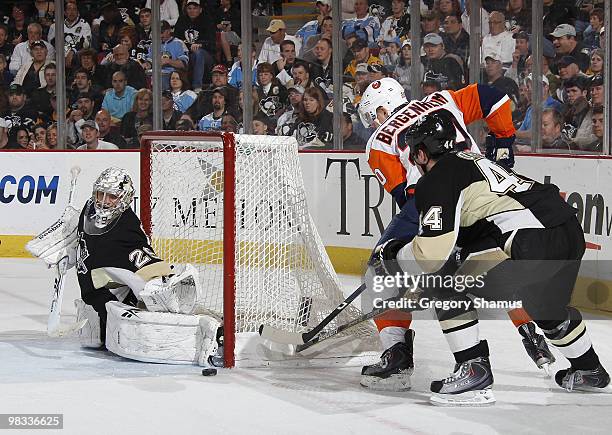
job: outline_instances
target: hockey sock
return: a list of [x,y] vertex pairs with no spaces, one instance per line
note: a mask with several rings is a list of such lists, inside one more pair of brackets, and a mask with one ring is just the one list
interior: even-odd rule
[[408,328],[399,327],[393,326],[388,326],[379,331],[379,336],[382,343],[384,349],[390,349],[394,345],[398,343],[405,343],[405,335]]
[[408,312],[404,312],[399,310],[389,310],[374,319],[376,325],[379,332],[388,327],[397,327],[404,328],[405,330],[409,329],[411,324],[412,318],[412,314]]
[[543,330],[544,334],[550,341],[570,362],[573,368],[583,370],[591,370],[595,368],[599,365],[599,359],[592,346],[591,340],[580,312],[572,307],[567,307],[567,318],[562,321],[536,321],[539,327]]
[[481,340],[478,344],[467,349],[457,352],[453,353],[456,363],[460,364],[466,361],[480,357],[489,357],[489,351],[488,344],[486,340]]
[[[482,342],[479,340],[479,329],[478,316],[471,300],[463,296],[462,301],[466,303],[459,307],[445,310],[437,309],[437,314],[442,331],[457,362],[462,362],[482,355],[478,354]],[[470,357],[473,353],[475,356],[464,359],[465,355]]]
[[528,323],[532,321],[532,319],[526,311],[522,308],[518,308],[507,311],[509,317],[517,329],[524,324]]
[[384,349],[388,349],[397,343],[405,343],[405,334],[411,324],[412,318],[412,314],[397,310],[389,310],[374,319],[376,325],[379,332],[380,339]]

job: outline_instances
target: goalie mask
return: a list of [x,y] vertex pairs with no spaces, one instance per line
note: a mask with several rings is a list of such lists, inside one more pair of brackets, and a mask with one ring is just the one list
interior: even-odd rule
[[368,128],[372,127],[377,118],[377,109],[382,106],[390,114],[398,107],[408,102],[403,88],[399,82],[391,78],[382,78],[371,83],[364,92],[358,106],[358,112],[364,127]]
[[134,194],[134,189],[132,181],[127,172],[123,169],[110,167],[103,171],[95,182],[93,188],[92,197],[84,221],[84,231],[91,235],[102,234],[111,229],[121,215],[131,204]]

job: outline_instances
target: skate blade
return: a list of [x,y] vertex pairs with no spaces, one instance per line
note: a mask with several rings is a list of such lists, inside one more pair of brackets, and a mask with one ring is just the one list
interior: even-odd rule
[[373,376],[361,375],[360,385],[374,391],[392,391],[396,392],[407,391],[411,390],[411,383],[410,378],[412,371],[405,370],[400,373],[391,375],[387,378],[381,378]]
[[612,394],[612,385],[608,384],[607,386],[602,388],[586,386],[577,386],[573,388],[574,389],[568,391],[567,389],[565,390],[571,393],[575,392],[580,393],[591,393],[608,394]]
[[550,365],[552,365],[548,362],[547,362],[537,366],[545,372],[545,376],[548,378],[550,378],[552,374],[551,373]]
[[495,400],[492,389],[488,388],[483,390],[468,391],[460,394],[446,394],[432,393],[430,399],[430,403],[436,406],[449,407],[481,407],[490,406],[494,404],[496,400]]

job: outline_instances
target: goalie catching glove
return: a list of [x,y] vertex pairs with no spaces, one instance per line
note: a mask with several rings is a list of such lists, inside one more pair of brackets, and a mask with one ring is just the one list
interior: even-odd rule
[[184,271],[178,275],[167,276],[155,278],[147,282],[143,290],[140,292],[139,297],[145,304],[149,311],[180,313],[187,314],[191,314],[195,311],[196,302],[200,299],[201,291],[198,272],[193,265],[187,264]]
[[79,218],[79,211],[71,206],[67,206],[60,218],[50,226],[26,244],[26,248],[33,256],[41,259],[50,266],[57,264],[63,257],[69,257],[68,268],[74,266],[76,257],[77,235],[77,230]]

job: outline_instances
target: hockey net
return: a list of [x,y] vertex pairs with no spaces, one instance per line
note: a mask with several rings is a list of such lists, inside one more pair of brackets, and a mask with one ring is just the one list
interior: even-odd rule
[[[234,366],[234,359],[242,365],[269,365],[275,362],[303,362],[309,365],[316,359],[326,359],[346,363],[346,358],[369,356],[379,348],[372,326],[366,323],[325,342],[326,346],[307,355],[295,354],[286,346],[263,342],[256,332],[262,323],[293,332],[305,332],[315,326],[345,299],[339,281],[308,210],[295,138],[245,135],[165,132],[148,135],[142,154],[141,175],[141,216],[145,229],[151,236],[153,247],[159,256],[175,266],[192,263],[199,271],[203,294],[198,304],[201,311],[223,318],[225,366]],[[350,306],[322,334],[330,334],[336,327],[362,314],[357,307]]]

